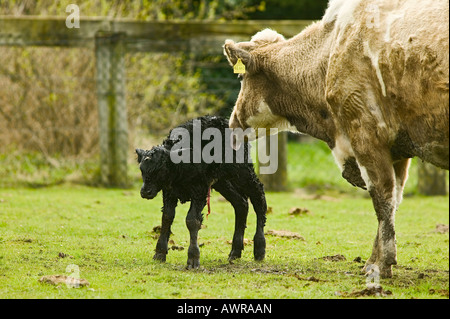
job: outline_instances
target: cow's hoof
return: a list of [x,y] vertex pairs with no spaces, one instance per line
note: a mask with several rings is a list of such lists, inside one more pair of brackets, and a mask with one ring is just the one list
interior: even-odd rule
[[363,274],[375,281],[380,279],[381,278],[383,279],[392,277],[392,265],[383,265],[383,263],[380,267],[379,265],[370,263],[366,263],[366,264],[362,270]]
[[383,278],[392,278],[392,267],[390,264],[389,266],[385,266],[380,269],[380,277]]

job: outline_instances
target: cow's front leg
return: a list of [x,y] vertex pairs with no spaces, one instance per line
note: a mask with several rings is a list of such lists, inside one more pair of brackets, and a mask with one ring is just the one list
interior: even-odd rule
[[200,260],[200,252],[197,240],[198,240],[198,231],[200,230],[201,226],[203,220],[202,211],[206,204],[206,191],[205,194],[205,199],[192,199],[190,208],[187,215],[186,220],[186,225],[189,231],[190,235],[190,243],[188,251],[187,269],[194,269],[200,266],[199,258]]
[[378,222],[378,228],[376,237],[373,245],[372,254],[366,263],[365,268],[366,270],[370,268],[374,269],[373,267],[369,267],[369,265],[374,265],[378,266],[378,270],[382,278],[387,278],[392,277],[392,267],[390,266],[397,264],[397,254],[394,221],[395,210],[396,208],[395,199],[387,194],[383,194],[382,190],[374,188],[369,190],[377,216]]
[[382,151],[378,150],[378,154],[365,155],[358,159],[362,176],[364,178],[375,209],[378,222],[378,228],[372,251],[372,256],[367,260],[364,270],[373,269],[378,272],[382,278],[387,278],[392,276],[392,265],[397,264],[397,256],[395,232],[395,212],[397,208],[397,193],[396,180],[394,168],[388,152],[382,155]]
[[[371,256],[366,263],[364,270],[375,269],[370,265],[377,265],[379,269],[381,277],[385,278],[393,276],[391,266],[397,264],[396,241],[395,237],[394,222],[395,213],[402,199],[403,190],[406,182],[410,163],[410,159],[404,159],[393,164],[394,176],[394,182],[389,177],[393,175],[391,170],[386,170],[384,185],[388,185],[383,193],[384,186],[380,187],[380,183],[376,183],[379,187],[371,187],[369,190],[376,211],[379,224],[377,234],[375,239]],[[392,191],[389,185],[393,185]]]
[[178,201],[177,198],[172,195],[168,192],[163,191],[163,196],[162,219],[160,235],[157,242],[155,253],[153,257],[154,260],[158,260],[164,262],[166,261],[166,256],[168,252],[168,243],[171,232],[171,226],[173,222],[175,215],[175,210]]

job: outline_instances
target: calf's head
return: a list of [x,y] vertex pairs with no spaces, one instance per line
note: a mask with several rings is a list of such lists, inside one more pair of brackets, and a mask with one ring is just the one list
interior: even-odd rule
[[165,183],[167,183],[169,172],[170,155],[168,150],[161,146],[156,146],[149,150],[135,149],[138,156],[137,160],[139,164],[142,175],[143,185],[140,192],[142,198],[149,199],[153,199],[163,187]]
[[223,47],[225,56],[233,67],[239,59],[245,66],[245,73],[238,76],[241,81],[241,89],[229,121],[229,127],[233,129],[239,128],[243,130],[250,128],[256,129],[254,134],[248,136],[250,140],[256,138],[260,137],[257,129],[262,128],[266,129],[267,136],[270,128],[283,128],[287,122],[285,118],[275,114],[270,101],[273,101],[274,87],[274,83],[271,77],[272,70],[268,58],[268,46],[285,41],[283,36],[272,30],[266,29],[254,35],[250,42],[242,42],[236,43],[231,40],[226,40]]

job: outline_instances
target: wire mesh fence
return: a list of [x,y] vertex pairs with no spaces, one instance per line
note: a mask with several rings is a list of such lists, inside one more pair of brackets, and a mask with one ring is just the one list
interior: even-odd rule
[[[24,179],[28,184],[39,183],[46,184],[73,179],[86,183],[99,183],[103,175],[100,162],[108,161],[108,156],[102,158],[101,154],[111,147],[110,141],[102,140],[100,133],[109,128],[102,128],[99,120],[102,116],[99,97],[108,102],[121,88],[116,88],[115,83],[123,81],[123,96],[119,96],[124,106],[120,131],[126,130],[126,153],[124,158],[134,179],[138,175],[137,168],[132,164],[135,160],[134,147],[148,148],[159,143],[172,127],[194,117],[207,114],[229,115],[239,92],[240,84],[221,52],[221,45],[226,37],[244,38],[242,33],[233,34],[244,27],[240,26],[221,30],[219,25],[213,24],[207,36],[201,37],[202,25],[188,26],[196,30],[191,36],[181,36],[180,25],[162,28],[167,34],[176,33],[177,37],[165,39],[161,36],[125,37],[123,57],[118,60],[109,60],[108,64],[123,64],[123,72],[119,69],[108,75],[103,74],[98,51],[92,43],[78,47],[84,37],[65,39],[63,34],[52,37],[30,40],[28,34],[24,33],[24,40],[16,41],[21,35],[0,34],[0,77],[0,159],[4,168],[0,174],[0,184],[9,186]],[[290,188],[313,186],[317,188],[351,190],[342,179],[329,150],[319,142],[309,140],[307,144],[298,144],[300,139],[290,137],[288,151],[288,178]],[[298,32],[309,23],[304,21],[288,25],[291,34]],[[418,181],[415,175],[408,184],[410,193]],[[137,27],[132,23],[130,33],[135,34],[142,26]],[[260,28],[249,23],[248,34]],[[84,30],[86,37],[93,37],[96,32]],[[102,90],[99,77],[109,86]],[[19,46],[5,46],[11,42]],[[126,27],[115,27],[123,32]],[[94,20],[94,26],[102,24]],[[109,54],[106,48],[102,54]]]

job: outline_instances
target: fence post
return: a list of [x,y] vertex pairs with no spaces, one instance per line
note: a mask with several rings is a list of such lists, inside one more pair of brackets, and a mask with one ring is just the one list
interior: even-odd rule
[[417,161],[418,173],[418,184],[417,182],[418,191],[420,194],[428,196],[434,196],[445,195],[447,194],[446,179],[446,171],[437,167],[432,164],[419,160]]
[[99,122],[100,164],[101,183],[106,186],[119,187],[128,187],[127,166],[128,138],[127,112],[125,98],[125,68],[124,64],[125,48],[122,39],[122,34],[118,33],[104,32],[97,32],[95,42],[96,65],[97,79],[97,91]]

